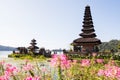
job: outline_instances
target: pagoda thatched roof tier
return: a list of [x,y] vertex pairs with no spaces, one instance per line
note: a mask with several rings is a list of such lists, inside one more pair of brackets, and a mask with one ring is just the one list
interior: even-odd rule
[[36,45],[38,43],[33,42],[29,43],[32,45]]
[[93,24],[93,21],[91,20],[86,20],[82,22],[85,24]]
[[91,28],[83,28],[82,30],[83,32],[87,31],[94,32],[95,31],[93,27]]
[[39,49],[39,47],[35,46],[29,46],[28,49]]
[[33,42],[36,42],[36,40],[34,39],[30,40]]
[[86,44],[92,44],[90,43],[95,44],[97,45],[102,43],[101,42],[99,39],[95,38],[79,38],[75,40],[74,39],[73,44],[81,45]]
[[92,38],[96,37],[96,34],[94,33],[82,33],[78,35],[82,36],[84,38]]
[[92,20],[92,17],[88,17],[84,16],[85,18],[82,20]]
[[90,28],[94,27],[93,24],[85,24],[81,27],[85,28],[89,27]]

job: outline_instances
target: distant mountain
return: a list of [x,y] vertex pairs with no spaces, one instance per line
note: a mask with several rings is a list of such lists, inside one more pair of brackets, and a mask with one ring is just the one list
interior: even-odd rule
[[17,49],[13,47],[0,45],[0,51],[12,51]]

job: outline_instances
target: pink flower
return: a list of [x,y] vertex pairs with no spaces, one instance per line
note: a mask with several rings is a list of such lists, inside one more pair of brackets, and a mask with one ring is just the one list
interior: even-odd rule
[[108,64],[106,64],[105,67],[105,69],[101,70],[98,71],[98,75],[101,76],[109,77],[114,78],[118,78],[116,79],[120,78],[120,71],[119,73],[120,69],[120,68],[116,66],[112,66]]
[[104,70],[100,69],[98,72],[98,76],[100,76],[104,75]]
[[120,68],[117,69],[116,78],[119,80],[120,80]]
[[34,67],[32,64],[27,64],[23,66],[23,69],[26,71],[32,70]]
[[12,72],[16,71],[17,73],[17,68],[14,66],[10,66],[12,67],[8,67],[7,66],[6,71],[13,73]]
[[53,54],[55,55],[52,55],[51,64],[53,66],[58,66],[59,64],[59,59],[57,54]]
[[77,63],[77,60],[73,60],[73,63]]
[[102,59],[96,59],[96,62],[99,63],[103,63],[105,61]]
[[52,66],[57,67],[59,66],[63,69],[70,67],[70,62],[67,58],[67,56],[63,54],[59,55],[56,55],[56,54],[52,56],[51,63]]
[[11,64],[6,64],[6,67],[11,67],[13,65]]
[[6,76],[10,76],[16,74],[18,71],[17,67],[13,66],[10,64],[6,64],[6,68],[4,73]]
[[98,53],[93,52],[92,55],[93,56],[95,57],[97,54]]
[[107,77],[113,77],[112,69],[109,69],[104,71],[104,75]]
[[67,56],[63,54],[62,54],[60,55],[59,56],[62,61],[63,61],[67,60]]
[[113,60],[109,60],[108,64],[111,65],[115,65],[115,61]]
[[40,70],[42,70],[42,72],[46,72],[48,70],[44,67]]
[[40,77],[36,77],[38,76],[34,77],[30,76],[31,77],[28,77],[24,80],[40,80]]
[[26,65],[29,61],[27,58],[25,61],[25,63]]
[[5,75],[1,76],[0,75],[0,80],[9,80],[9,77]]
[[90,66],[90,60],[88,59],[82,59],[81,62],[81,66]]
[[0,61],[0,65],[4,65],[5,63],[4,59],[3,61]]
[[64,69],[71,67],[70,66],[71,60],[64,60],[66,61],[61,61],[61,68]]

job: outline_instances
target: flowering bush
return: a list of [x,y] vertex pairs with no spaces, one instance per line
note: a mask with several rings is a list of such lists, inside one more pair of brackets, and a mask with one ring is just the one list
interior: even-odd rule
[[54,67],[58,67],[59,66],[63,69],[65,69],[69,67],[70,67],[70,63],[71,61],[67,59],[67,56],[62,54],[63,55],[59,55],[55,54],[54,56],[53,54],[51,61],[51,65]]
[[90,60],[88,59],[82,59],[81,62],[81,66],[90,66]]
[[[45,66],[41,66],[36,63],[37,64],[33,64],[35,65],[29,63],[29,61],[25,61],[25,63],[20,66],[19,64],[19,67],[17,67],[11,64],[8,64],[3,61],[1,61],[0,64],[0,80],[48,80],[45,78],[51,79],[51,75],[50,77],[49,74],[45,74],[46,71],[47,73],[47,68],[46,70]],[[44,70],[43,72],[43,68],[45,68]]]
[[53,55],[50,63],[41,63],[37,62],[33,64],[32,62],[32,64],[27,60],[21,65],[20,65],[17,67],[11,64],[9,64],[4,61],[0,61],[0,80],[120,80],[120,72],[119,61],[112,60],[100,59],[93,58],[91,59],[82,59],[78,61],[79,60],[69,60],[66,55],[55,55],[57,54]]

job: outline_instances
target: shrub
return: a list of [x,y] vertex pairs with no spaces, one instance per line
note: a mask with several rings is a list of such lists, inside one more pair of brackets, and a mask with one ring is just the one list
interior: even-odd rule
[[8,57],[21,59],[28,59],[32,60],[36,58],[36,59],[45,60],[46,59],[43,55],[39,55],[27,54],[11,54],[9,55],[8,56]]

